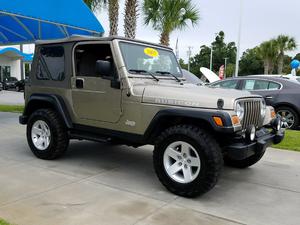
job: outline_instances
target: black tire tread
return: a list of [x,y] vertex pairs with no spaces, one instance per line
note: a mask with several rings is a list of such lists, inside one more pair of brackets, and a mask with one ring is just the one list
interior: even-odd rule
[[259,161],[260,161],[263,156],[264,156],[265,152],[264,150],[263,152],[255,154],[256,155],[250,156],[250,157],[243,160],[234,160],[227,157],[224,158],[224,161],[226,165],[234,168],[244,169],[249,167],[255,164]]
[[27,136],[30,147],[35,155],[39,158],[47,160],[50,160],[58,158],[64,154],[68,147],[69,143],[69,139],[65,125],[58,113],[52,109],[40,109],[31,114],[31,115],[29,119],[29,123],[34,120],[35,117],[46,117],[50,122],[51,120],[51,127],[55,128],[50,131],[53,132],[52,138],[55,137],[55,143],[50,147],[52,148],[49,152],[49,154],[38,154],[38,151],[35,151],[35,148],[31,142],[31,133],[30,135],[31,126],[27,126]]
[[[214,187],[218,181],[220,175],[223,168],[223,158],[220,147],[209,133],[196,126],[190,125],[177,125],[166,130],[158,137],[155,145],[155,149],[153,153],[153,160],[155,171],[161,183],[170,191],[180,196],[189,197],[195,197],[202,194],[206,193]],[[169,179],[166,179],[160,170],[159,160],[158,159],[160,150],[159,146],[165,139],[175,134],[180,134],[191,138],[195,141],[199,143],[202,148],[207,159],[205,178],[200,180],[196,179],[192,183],[188,188],[183,188],[181,189],[171,184],[170,183]]]

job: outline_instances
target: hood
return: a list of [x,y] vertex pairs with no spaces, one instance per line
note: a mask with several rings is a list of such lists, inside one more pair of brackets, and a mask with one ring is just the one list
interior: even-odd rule
[[243,91],[233,90],[192,85],[190,84],[179,85],[165,84],[158,85],[148,85],[144,87],[142,102],[147,103],[157,104],[164,105],[170,105],[177,106],[190,107],[209,108],[214,109],[218,108],[217,103],[219,99],[223,99],[224,103],[223,109],[231,110],[235,108],[234,107],[235,100],[242,98],[246,98],[261,97],[259,96],[250,94],[249,92]]
[[212,83],[220,80],[219,76],[218,76],[212,71],[204,67],[202,67],[201,66],[200,71],[203,75],[209,82],[210,83]]

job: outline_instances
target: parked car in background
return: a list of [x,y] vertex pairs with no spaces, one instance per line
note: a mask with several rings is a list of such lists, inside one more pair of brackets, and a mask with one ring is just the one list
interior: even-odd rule
[[251,93],[256,94],[263,96],[267,104],[274,107],[278,115],[281,115],[285,128],[295,129],[299,127],[300,109],[300,83],[290,80],[279,77],[269,76],[265,76],[248,76],[228,79],[220,81],[215,82],[210,85],[212,87],[216,87],[228,89],[233,89],[250,91]]
[[3,85],[1,81],[0,83],[0,91],[4,90],[3,89]]
[[189,70],[182,69],[183,76],[186,80],[187,83],[189,83],[197,85],[205,85],[203,81],[194,74],[188,71]]
[[[300,82],[300,76],[294,76],[290,74],[288,75],[269,75],[267,76],[282,78],[282,79],[286,79],[298,82]],[[261,75],[254,75],[257,76],[263,76]]]
[[3,87],[5,87],[2,89],[6,90],[11,89],[15,89],[16,85],[17,80],[18,82],[17,78],[13,77],[8,77],[10,78],[5,79],[3,83]]
[[19,81],[18,80],[15,84],[15,87],[16,91],[21,92],[19,91],[24,91],[25,87],[25,80],[23,79]]

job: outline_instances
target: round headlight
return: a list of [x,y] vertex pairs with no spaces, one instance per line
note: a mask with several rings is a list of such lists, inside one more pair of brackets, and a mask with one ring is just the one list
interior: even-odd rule
[[236,109],[236,113],[240,120],[242,120],[244,116],[244,105],[240,102],[238,103],[237,104]]
[[266,114],[266,103],[264,99],[263,99],[261,103],[261,117],[264,118]]

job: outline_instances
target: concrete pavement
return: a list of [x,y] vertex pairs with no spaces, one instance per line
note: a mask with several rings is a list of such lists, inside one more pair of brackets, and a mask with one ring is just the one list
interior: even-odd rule
[[9,91],[0,91],[0,105],[24,105],[24,94],[23,92]]
[[132,225],[169,224],[222,225],[226,224],[289,225],[300,225],[300,153],[269,149],[263,160],[251,168],[244,170],[225,168],[221,179],[215,189],[203,196],[195,199],[187,199],[176,196],[166,191],[157,179],[152,167],[152,148],[148,146],[137,149],[121,146],[111,146],[104,144],[82,141],[72,141],[68,152],[63,158],[53,161],[45,161],[34,158],[27,145],[25,135],[25,127],[18,125],[17,114],[5,113],[0,113],[0,216],[13,223],[20,225],[75,225],[83,224],[88,225],[117,224]]

